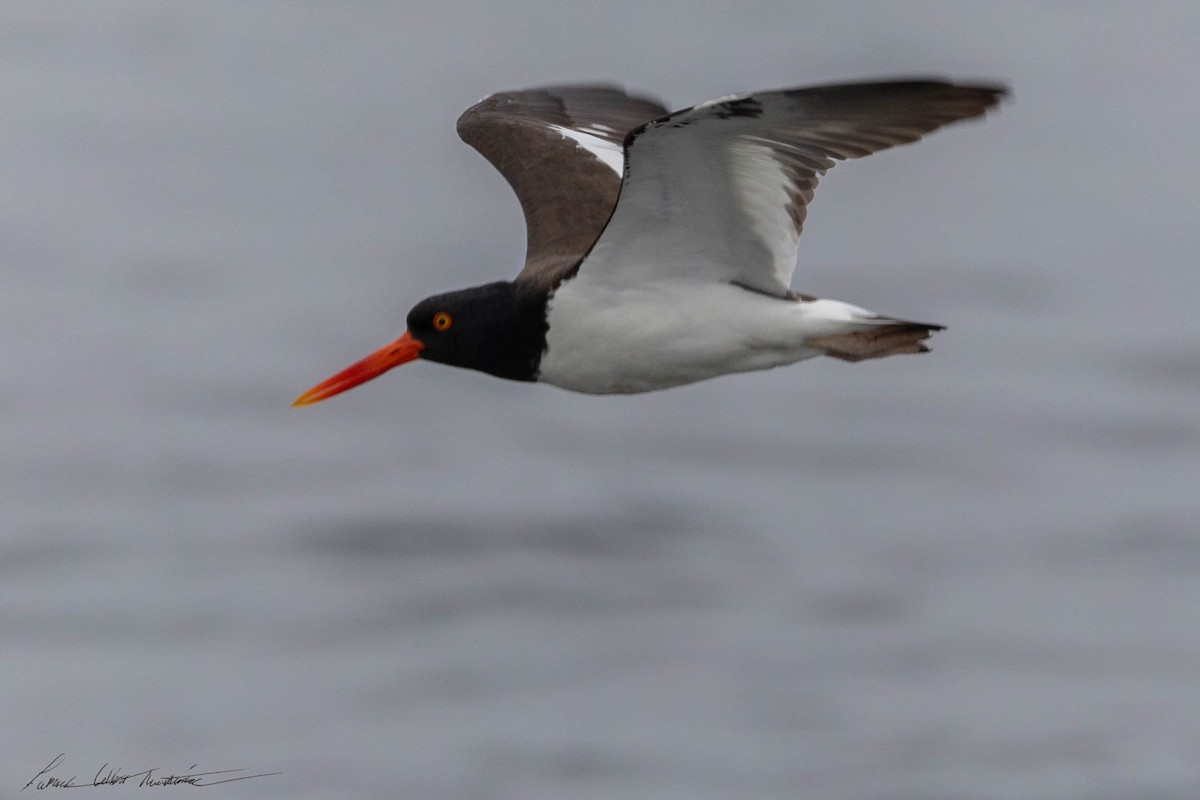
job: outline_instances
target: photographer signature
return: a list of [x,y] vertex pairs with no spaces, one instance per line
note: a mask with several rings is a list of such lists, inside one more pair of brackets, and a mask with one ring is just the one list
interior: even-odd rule
[[179,785],[208,786],[281,774],[276,772],[245,775],[237,775],[247,770],[240,769],[197,772],[192,772],[198,765],[192,765],[186,773],[161,775],[157,767],[135,772],[125,772],[118,768],[111,768],[107,762],[100,767],[90,781],[78,782],[78,777],[61,778],[51,773],[61,767],[65,759],[65,753],[60,753],[45,767],[38,772],[20,791],[31,788],[42,790],[52,788],[78,788],[88,786],[134,785],[142,787]]

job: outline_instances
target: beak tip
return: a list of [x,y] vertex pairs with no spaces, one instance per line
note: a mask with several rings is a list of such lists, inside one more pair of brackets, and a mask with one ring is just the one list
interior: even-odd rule
[[293,408],[303,407],[317,403],[329,396],[329,393],[320,391],[323,385],[319,385],[309,389],[294,399],[290,405]]

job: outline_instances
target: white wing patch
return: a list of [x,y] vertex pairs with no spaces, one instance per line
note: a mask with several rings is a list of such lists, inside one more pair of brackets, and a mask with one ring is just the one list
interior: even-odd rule
[[747,137],[733,140],[727,150],[728,167],[732,185],[738,199],[736,206],[744,216],[751,233],[770,255],[774,281],[785,287],[789,285],[795,264],[799,232],[790,212],[794,195],[791,179],[776,153],[777,145]]
[[[578,146],[609,167],[619,176],[623,176],[624,166],[624,155],[623,148],[619,145],[583,130],[569,128],[558,125],[549,126],[564,137],[575,141]],[[610,133],[612,129],[604,126]],[[597,130],[601,130],[601,126],[597,125]]]
[[734,94],[725,95],[706,101],[699,103],[692,108],[695,109],[705,109],[721,105],[727,102],[738,100],[746,95]]

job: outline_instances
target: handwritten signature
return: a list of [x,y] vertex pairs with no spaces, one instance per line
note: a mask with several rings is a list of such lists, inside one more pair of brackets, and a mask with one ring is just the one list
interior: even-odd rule
[[191,772],[198,766],[193,764],[185,774],[160,775],[157,767],[135,772],[124,772],[119,768],[110,768],[108,762],[101,766],[90,781],[77,783],[78,777],[61,778],[49,773],[61,767],[67,754],[61,752],[45,767],[38,772],[20,791],[31,788],[42,790],[52,788],[78,788],[88,786],[122,785],[151,786],[166,786],[179,785],[208,786],[281,774],[276,772],[245,775],[237,775],[247,770],[243,769]]

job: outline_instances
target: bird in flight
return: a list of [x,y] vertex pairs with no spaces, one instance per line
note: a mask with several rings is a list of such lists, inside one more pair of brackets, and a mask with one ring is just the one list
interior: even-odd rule
[[559,86],[492,94],[465,111],[456,123],[459,136],[489,160],[512,186],[523,208],[527,232],[526,262],[516,278],[428,297],[407,313],[407,330],[396,340],[297,397],[293,405],[307,405],[335,395],[418,358],[590,394],[637,393],[673,387],[729,373],[772,368],[823,355],[849,361],[928,351],[923,342],[942,326],[884,316],[838,300],[815,297],[790,290],[802,226],[819,178],[839,160],[862,157],[895,145],[912,142],[943,125],[981,115],[1006,93],[1003,87],[924,79],[830,85],[731,95],[670,113],[656,100],[607,85]]

